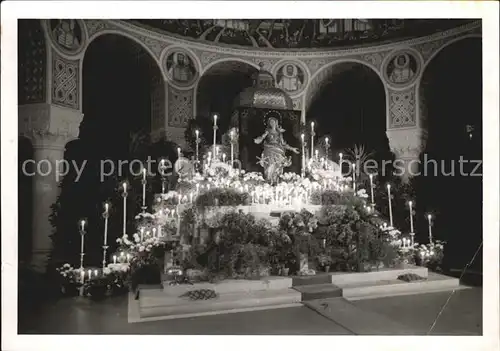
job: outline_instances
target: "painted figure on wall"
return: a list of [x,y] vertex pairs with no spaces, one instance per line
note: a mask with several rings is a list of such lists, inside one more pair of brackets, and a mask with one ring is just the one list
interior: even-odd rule
[[277,119],[273,117],[270,117],[267,122],[267,129],[261,136],[254,139],[255,144],[260,144],[263,142],[264,149],[260,157],[259,163],[264,169],[264,173],[266,180],[273,184],[275,184],[278,180],[279,175],[283,173],[283,169],[291,165],[291,158],[286,156],[286,149],[298,154],[299,150],[287,144],[283,137],[285,130],[280,127]]
[[276,79],[278,87],[287,92],[296,92],[302,89],[304,82],[304,74],[301,68],[294,64],[289,63],[279,68],[276,75]]
[[404,84],[410,82],[414,78],[416,71],[416,61],[413,56],[406,53],[404,53],[396,56],[390,61],[387,67],[387,76],[390,82],[397,84]]
[[167,72],[168,78],[175,82],[183,84],[188,84],[192,82],[196,74],[196,70],[194,65],[192,61],[188,55],[182,52],[175,52],[170,55],[167,59]]
[[80,48],[82,44],[82,40],[81,29],[77,21],[73,19],[59,19],[57,20],[51,20],[50,22],[51,30],[53,38],[58,45],[64,49],[72,51],[76,51]]

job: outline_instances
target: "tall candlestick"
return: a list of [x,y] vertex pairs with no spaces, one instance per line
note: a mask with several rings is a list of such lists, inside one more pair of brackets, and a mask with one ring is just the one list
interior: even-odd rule
[[391,185],[389,184],[387,184],[388,198],[389,208],[390,226],[393,227],[393,222],[392,209],[391,192]]
[[216,143],[217,125],[217,114],[214,114],[214,118],[213,133],[213,150],[214,158],[216,155]]
[[105,203],[105,210],[103,214],[104,220],[105,220],[104,231],[104,235],[103,254],[103,259],[102,263],[103,265],[103,269],[106,265],[106,252],[108,247],[107,244],[108,223],[109,213],[109,204],[107,203]]
[[314,122],[311,122],[311,158],[313,158],[314,146],[314,135],[315,137],[314,128]]
[[327,165],[328,167],[329,151],[329,138],[327,137],[325,137],[325,152]]
[[199,141],[200,143],[199,136],[199,130],[195,130],[196,138],[195,143],[196,141],[196,161],[199,161]]
[[306,162],[305,159],[305,134],[303,133],[301,134],[302,148],[302,167],[301,174],[303,178],[305,175]]
[[230,148],[231,156],[230,154],[231,162],[231,167],[235,166],[234,165],[234,132],[233,128],[230,132]]
[[410,234],[414,233],[413,218],[413,212],[412,205],[413,205],[412,201],[409,201],[409,207],[410,223]]
[[83,262],[85,253],[84,252],[84,246],[85,228],[85,220],[81,220],[80,225],[81,244],[80,257],[80,269],[84,270],[83,269]]
[[123,200],[123,235],[127,234],[126,233],[126,216],[127,212],[126,207],[126,199],[128,194],[127,191],[127,184],[125,181],[123,184],[123,194],[122,192]]
[[369,174],[370,184],[371,194],[371,198],[372,208],[374,205],[374,198],[373,181],[373,174]]
[[146,177],[146,170],[144,167],[143,171],[142,188],[142,196],[143,198],[142,205],[144,211],[146,207],[146,182],[147,184]]
[[428,214],[428,221],[429,237],[429,241],[430,243],[434,242],[431,240],[433,239],[432,236],[432,215],[430,214]]
[[356,164],[354,163],[352,164],[353,174],[353,189],[355,193],[356,191]]

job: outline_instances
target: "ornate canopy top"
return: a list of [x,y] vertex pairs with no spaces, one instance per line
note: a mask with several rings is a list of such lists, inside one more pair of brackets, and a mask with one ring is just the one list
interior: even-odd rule
[[427,35],[459,26],[471,20],[463,19],[319,19],[138,19],[130,21],[138,25],[161,32],[199,41],[225,45],[277,49],[295,49],[344,47],[354,45],[378,43],[388,40],[400,40]]
[[238,96],[235,102],[235,107],[244,107],[265,108],[283,110],[289,110],[293,109],[293,102],[286,92],[280,89],[275,87],[274,78],[272,74],[264,69],[261,62],[259,72],[258,72],[252,76],[253,82],[253,86],[242,91]]

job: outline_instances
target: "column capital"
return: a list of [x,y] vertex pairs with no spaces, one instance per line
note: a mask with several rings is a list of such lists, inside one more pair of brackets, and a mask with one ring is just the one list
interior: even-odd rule
[[421,128],[402,128],[398,129],[390,129],[386,131],[391,151],[395,154],[398,159],[418,159],[421,152],[424,148],[427,136],[427,132]]
[[80,111],[51,104],[43,103],[18,106],[19,118],[19,134],[30,139],[34,148],[64,149],[66,144],[71,141],[78,138],[80,124],[83,118],[83,114]]

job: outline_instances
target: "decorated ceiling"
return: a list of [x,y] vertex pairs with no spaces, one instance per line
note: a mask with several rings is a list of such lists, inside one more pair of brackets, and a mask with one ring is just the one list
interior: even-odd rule
[[149,19],[128,20],[137,25],[156,31],[183,37],[194,40],[213,43],[248,47],[286,49],[343,47],[344,46],[365,44],[389,40],[406,39],[431,34],[461,25],[473,20],[427,19],[294,19]]

